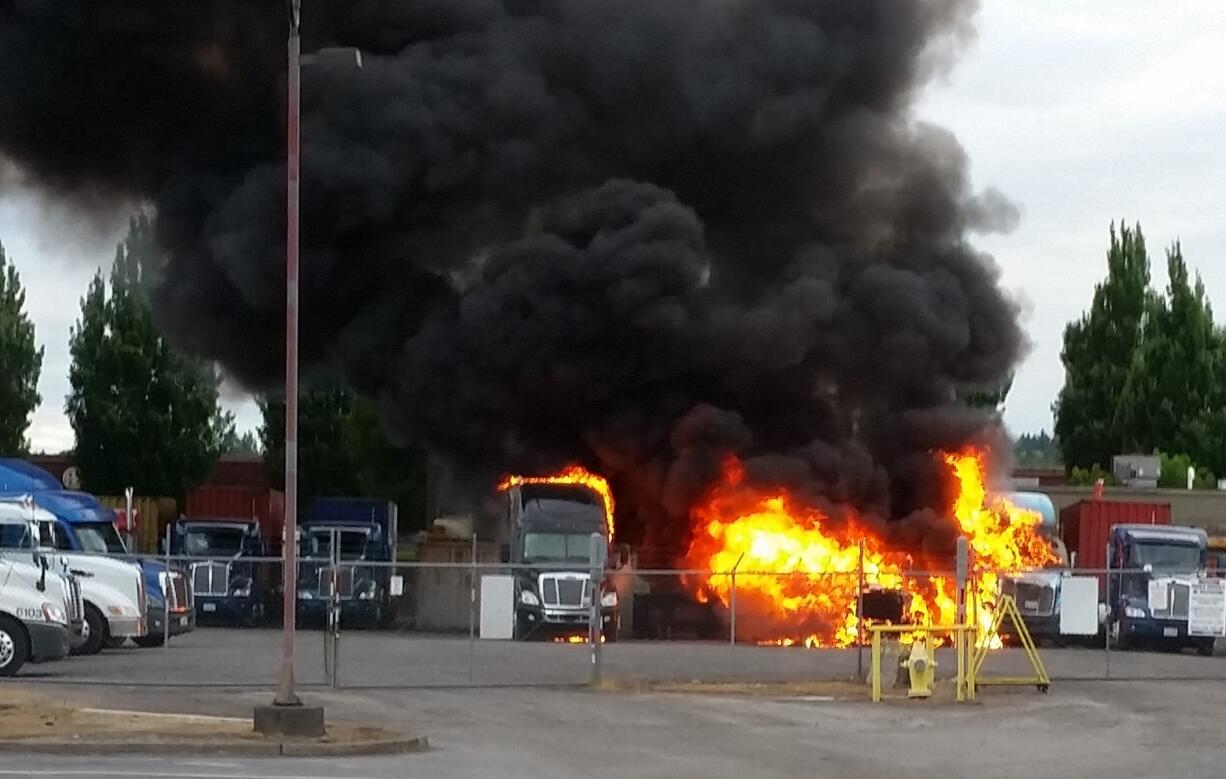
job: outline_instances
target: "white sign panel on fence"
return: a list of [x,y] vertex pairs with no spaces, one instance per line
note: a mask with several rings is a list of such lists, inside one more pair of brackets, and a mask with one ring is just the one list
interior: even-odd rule
[[1060,607],[1060,635],[1096,635],[1099,629],[1098,616],[1098,601],[1099,585],[1098,578],[1093,576],[1070,576],[1061,578]]
[[485,575],[480,578],[480,610],[479,614],[480,638],[505,640],[513,638],[514,616],[514,578],[508,575]]
[[1203,579],[1193,583],[1190,594],[1188,634],[1198,636],[1226,636],[1226,579]]

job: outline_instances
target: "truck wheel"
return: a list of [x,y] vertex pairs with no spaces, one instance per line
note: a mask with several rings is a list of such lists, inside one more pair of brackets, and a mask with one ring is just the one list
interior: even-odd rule
[[126,642],[126,637],[117,637],[108,635],[103,642],[105,648],[110,649],[120,649]]
[[159,632],[155,634],[148,634],[142,637],[132,639],[137,646],[143,648],[155,648],[163,646],[165,642],[165,637],[163,633]]
[[6,615],[0,615],[0,677],[7,677],[14,676],[29,659],[30,649],[24,628],[20,622]]
[[71,654],[86,656],[99,654],[108,636],[107,625],[100,611],[91,603],[86,602],[85,607],[85,617],[82,630],[84,641],[80,646],[73,650]]

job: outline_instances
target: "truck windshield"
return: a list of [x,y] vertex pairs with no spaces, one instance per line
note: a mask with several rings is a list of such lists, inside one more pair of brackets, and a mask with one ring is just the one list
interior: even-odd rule
[[1154,569],[1176,572],[1192,572],[1200,569],[1201,548],[1194,546],[1175,544],[1135,544],[1130,547],[1128,563],[1130,568],[1139,568],[1150,564]]
[[524,562],[543,561],[588,561],[590,557],[590,536],[586,534],[530,533],[524,536]]
[[[368,534],[362,531],[345,530],[339,532],[339,553],[340,559],[364,559]],[[310,557],[320,557],[327,558],[331,556],[331,531],[316,530],[310,533],[307,542],[306,555]]]
[[24,524],[0,524],[0,548],[9,549],[33,549],[35,545],[29,528]]
[[224,527],[207,528],[203,527],[191,527],[183,536],[183,550],[185,554],[192,556],[208,556],[212,555],[232,557],[241,553],[243,549],[244,533],[241,529]]
[[113,523],[103,522],[73,524],[73,526],[82,551],[103,554],[125,554],[127,551]]

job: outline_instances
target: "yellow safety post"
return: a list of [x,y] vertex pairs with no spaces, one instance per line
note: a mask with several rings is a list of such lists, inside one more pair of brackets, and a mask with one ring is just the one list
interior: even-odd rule
[[972,695],[976,685],[1033,685],[1041,692],[1047,693],[1050,685],[1050,679],[1031,635],[1017,608],[1014,597],[1010,594],[1004,594],[994,616],[989,636],[998,635],[1000,627],[1006,617],[1012,619],[1019,638],[1034,671],[1034,675],[1019,677],[984,677],[979,674],[990,647],[987,641],[977,649],[971,663],[971,687]]
[[880,631],[873,631],[872,640],[872,646],[870,670],[872,689],[872,702],[879,702],[881,697],[881,681],[880,677],[881,665],[881,654],[882,648]]

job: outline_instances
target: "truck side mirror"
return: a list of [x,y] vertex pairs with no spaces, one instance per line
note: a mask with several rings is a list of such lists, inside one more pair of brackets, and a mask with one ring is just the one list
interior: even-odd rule
[[510,563],[511,559],[511,548],[509,544],[502,544],[500,547],[500,561],[505,564]]

